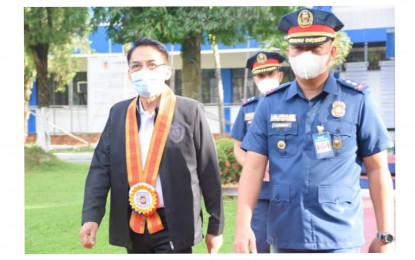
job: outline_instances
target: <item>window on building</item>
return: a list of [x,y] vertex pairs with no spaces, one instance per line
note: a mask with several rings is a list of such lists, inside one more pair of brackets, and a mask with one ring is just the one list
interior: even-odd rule
[[[72,84],[72,105],[87,105],[87,72],[78,72],[73,79]],[[57,90],[57,83],[51,80],[48,82],[49,86],[49,90],[50,100],[49,104],[52,106],[66,106],[70,105],[71,93],[69,93],[70,86],[66,85],[63,90]]]
[[[369,63],[368,70],[380,70],[379,61],[387,60],[386,55],[386,42],[372,42],[367,44],[367,60]],[[365,48],[364,43],[356,43],[352,45],[352,49],[347,57],[346,62],[365,62]]]
[[175,80],[174,78],[175,86],[175,93],[176,95],[180,95],[181,97],[182,93],[182,75],[181,70],[175,70]]
[[[237,104],[241,103],[241,100],[244,99],[244,86],[245,72],[245,68],[239,68],[237,69],[233,69],[231,70],[232,80],[232,103],[237,103]],[[247,85],[246,98],[252,97],[252,96],[256,95],[257,91],[257,89],[255,88],[251,73],[252,72],[248,71],[247,80]]]
[[215,74],[215,70],[213,69],[202,69],[201,72],[201,78],[202,76],[201,83],[201,102],[206,103],[217,103],[218,98],[217,91]]
[[49,91],[49,105],[52,106],[61,106],[68,105],[68,86],[65,86],[64,89],[60,90],[58,90],[58,87],[56,82],[52,80],[50,80],[48,81]]
[[[202,69],[201,72],[201,100],[198,100],[204,103],[216,103],[217,101],[217,97],[216,82],[215,73],[214,69]],[[175,73],[175,94],[178,95],[182,95],[182,71],[180,70],[176,70]]]
[[87,92],[88,88],[87,81],[87,72],[77,72],[72,82],[73,96],[73,105],[87,105]]

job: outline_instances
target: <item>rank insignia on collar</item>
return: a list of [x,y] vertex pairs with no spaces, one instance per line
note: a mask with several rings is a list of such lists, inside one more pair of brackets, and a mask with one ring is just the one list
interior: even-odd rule
[[332,110],[331,112],[333,116],[339,118],[344,116],[346,111],[346,104],[344,102],[340,101],[334,101],[332,105]]

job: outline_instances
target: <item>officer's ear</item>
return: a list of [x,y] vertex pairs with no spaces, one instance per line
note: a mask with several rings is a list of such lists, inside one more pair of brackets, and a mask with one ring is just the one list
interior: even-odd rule
[[166,68],[165,73],[165,81],[169,80],[172,74],[172,70],[170,66],[168,65],[166,65],[165,68]]
[[334,40],[332,40],[330,55],[333,59],[334,59],[336,55],[337,47]]
[[278,74],[279,76],[279,82],[281,83],[283,79],[284,75],[284,72],[280,70]]

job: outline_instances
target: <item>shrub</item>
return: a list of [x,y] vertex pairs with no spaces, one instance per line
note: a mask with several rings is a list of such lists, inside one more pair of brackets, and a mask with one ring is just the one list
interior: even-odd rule
[[221,180],[222,184],[233,183],[237,183],[239,179],[240,172],[242,167],[240,165],[237,161],[234,155],[233,148],[234,144],[234,140],[230,138],[222,138],[217,140],[216,141],[216,145],[218,157],[219,165]]

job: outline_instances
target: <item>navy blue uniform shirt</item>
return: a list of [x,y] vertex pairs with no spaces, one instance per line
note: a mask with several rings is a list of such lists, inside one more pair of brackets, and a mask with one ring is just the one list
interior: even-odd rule
[[[237,140],[242,142],[251,124],[254,117],[255,111],[263,96],[257,96],[248,99],[242,105],[236,118],[230,134],[231,137]],[[259,199],[269,199],[269,182],[264,181],[263,183],[259,197]]]
[[[306,99],[296,81],[284,84],[265,97],[257,108],[254,119],[241,147],[246,150],[264,155],[269,158],[271,200],[268,218],[268,241],[281,248],[294,249],[329,249],[358,247],[364,245],[363,220],[363,208],[360,190],[360,176],[363,158],[376,154],[392,146],[391,140],[369,92],[365,90],[354,89],[356,84],[349,81],[337,80],[330,74],[321,93],[310,101]],[[317,160],[312,134],[318,133],[317,126],[323,126],[325,131],[329,133],[332,141],[337,140],[338,144],[333,146],[334,157]],[[340,115],[333,112],[333,104],[337,101],[344,105],[340,110]]]

